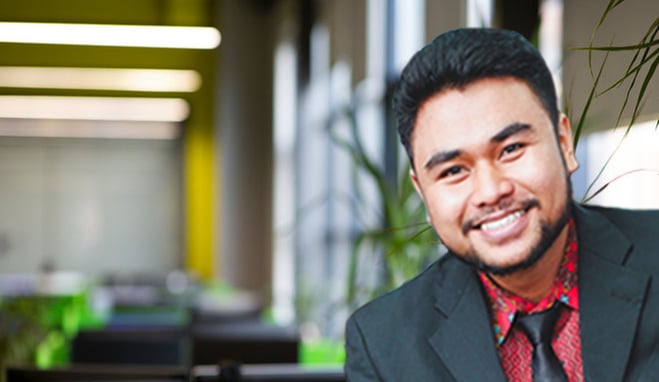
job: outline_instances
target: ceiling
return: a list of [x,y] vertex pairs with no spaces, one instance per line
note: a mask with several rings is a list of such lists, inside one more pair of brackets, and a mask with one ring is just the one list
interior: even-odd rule
[[[198,73],[199,85],[192,90],[153,91],[149,90],[128,90],[72,86],[55,88],[45,86],[41,88],[0,85],[0,95],[94,96],[99,97],[168,97],[183,98],[190,104],[191,118],[207,125],[212,118],[212,108],[210,103],[213,97],[215,62],[217,50],[127,47],[10,43],[0,43],[0,70],[18,67],[102,68],[133,69],[175,69]],[[0,7],[0,22],[29,22],[177,26],[212,26],[217,2],[210,0],[132,0],[128,1],[106,0],[2,0]],[[187,125],[195,126],[194,120]]]

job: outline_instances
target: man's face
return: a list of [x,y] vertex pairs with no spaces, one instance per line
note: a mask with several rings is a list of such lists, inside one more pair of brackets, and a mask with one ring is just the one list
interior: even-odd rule
[[[578,166],[572,150],[572,140],[569,122],[565,116],[560,117],[557,140],[552,123],[537,97],[524,82],[511,78],[482,79],[462,89],[444,90],[429,99],[419,108],[411,142],[414,158],[413,182],[426,205],[431,222],[442,241],[451,251],[486,270],[498,274],[506,274],[529,265],[541,257],[552,245],[560,233],[565,231],[567,205],[570,195],[569,176]],[[564,250],[554,245],[551,250]]]

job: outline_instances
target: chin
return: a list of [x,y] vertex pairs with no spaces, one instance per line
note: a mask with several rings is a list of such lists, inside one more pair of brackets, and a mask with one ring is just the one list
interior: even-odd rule
[[513,274],[519,271],[525,270],[535,265],[544,256],[545,252],[532,252],[522,256],[521,256],[519,260],[504,264],[494,264],[490,262],[486,262],[481,260],[477,260],[473,263],[479,271],[498,276],[503,276]]
[[569,215],[566,213],[554,224],[541,224],[541,229],[539,237],[530,245],[519,251],[506,251],[506,253],[521,253],[513,258],[518,261],[511,260],[509,264],[505,264],[501,265],[490,262],[484,261],[483,256],[479,255],[475,249],[463,257],[466,261],[474,266],[480,271],[497,276],[504,276],[513,274],[530,268],[540,261],[545,255],[550,247],[554,244],[563,228],[567,225]]

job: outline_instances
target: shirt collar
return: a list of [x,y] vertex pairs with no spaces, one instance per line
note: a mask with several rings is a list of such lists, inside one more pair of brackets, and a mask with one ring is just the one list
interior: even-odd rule
[[498,346],[504,342],[511,328],[517,312],[530,313],[541,311],[546,309],[558,301],[575,310],[579,309],[577,281],[578,247],[574,220],[570,219],[568,225],[568,237],[564,253],[564,257],[550,292],[546,297],[536,304],[515,295],[499,287],[483,272],[479,272],[479,276],[485,291],[492,314],[492,324],[496,342]]

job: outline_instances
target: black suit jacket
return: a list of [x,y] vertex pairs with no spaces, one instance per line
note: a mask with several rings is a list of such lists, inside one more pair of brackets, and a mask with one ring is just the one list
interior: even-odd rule
[[[494,340],[485,297],[479,280],[474,270],[451,254],[447,254],[414,279],[392,292],[366,305],[353,314],[346,326],[346,373],[349,382],[372,381],[419,382],[434,381],[505,381]],[[585,381],[659,381],[659,211],[634,211],[575,205],[573,209],[577,228],[579,248],[578,261],[582,355]]]

